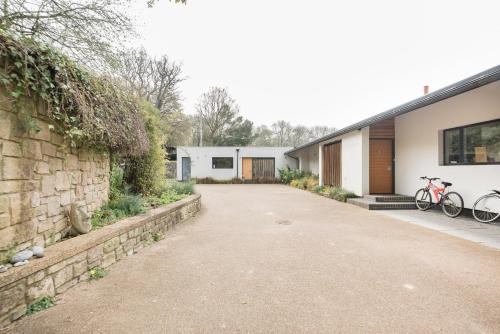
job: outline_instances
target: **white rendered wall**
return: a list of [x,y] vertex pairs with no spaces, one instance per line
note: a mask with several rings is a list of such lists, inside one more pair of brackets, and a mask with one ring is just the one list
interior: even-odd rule
[[423,176],[439,177],[446,181],[454,183],[452,189],[462,194],[466,208],[470,208],[478,197],[491,189],[500,189],[500,165],[445,166],[440,164],[442,152],[441,142],[442,130],[500,118],[500,83],[496,82],[409,113],[395,118],[396,137],[395,144],[395,177],[396,193],[411,195],[424,185],[418,177]]
[[312,145],[312,146],[302,149],[293,154],[299,159],[300,163],[299,168],[303,171],[307,171],[319,176],[319,164],[318,145]]
[[[239,147],[239,158],[237,163],[236,159],[237,155],[236,150],[238,147],[177,147],[177,179],[182,181],[182,157],[191,157],[191,178],[198,178],[211,177],[218,180],[228,180],[237,176],[241,178],[242,174],[242,158],[246,157],[265,158],[275,158],[275,177],[279,176],[278,170],[288,166],[292,169],[297,169],[297,161],[291,157],[285,156],[285,152],[293,148],[290,147]],[[212,168],[212,157],[233,157],[233,169],[216,169]],[[236,169],[238,166],[238,174]]]

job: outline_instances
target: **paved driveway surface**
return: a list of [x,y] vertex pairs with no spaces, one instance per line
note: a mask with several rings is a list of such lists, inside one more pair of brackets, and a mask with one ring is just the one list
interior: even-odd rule
[[496,250],[385,216],[288,187],[272,185],[209,185],[197,187],[203,196],[203,211],[197,218],[179,228],[164,240],[113,266],[108,276],[99,281],[77,286],[62,296],[54,308],[22,320],[15,325],[11,332],[24,333],[326,333],[405,332],[489,333],[500,332],[500,253]]

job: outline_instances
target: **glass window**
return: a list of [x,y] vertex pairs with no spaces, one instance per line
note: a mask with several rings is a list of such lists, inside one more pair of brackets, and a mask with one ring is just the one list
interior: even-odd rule
[[212,168],[215,169],[232,169],[233,167],[233,157],[213,157],[212,160]]
[[454,129],[444,131],[444,158],[445,164],[477,164],[500,163],[500,120]]
[[460,129],[454,129],[452,130],[446,130],[444,133],[445,139],[444,137],[445,149],[445,164],[456,164],[460,163]]

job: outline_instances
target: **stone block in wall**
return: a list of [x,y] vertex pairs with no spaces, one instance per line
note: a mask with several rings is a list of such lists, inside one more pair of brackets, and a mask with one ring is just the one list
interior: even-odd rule
[[55,186],[57,191],[69,190],[71,185],[70,180],[69,174],[66,172],[62,171],[58,171],[55,173],[56,177],[56,184]]
[[105,242],[103,247],[103,251],[105,254],[110,252],[112,251],[120,245],[120,238],[118,237],[114,237],[116,238],[112,238],[112,239]]
[[78,169],[78,162],[79,164],[78,156],[73,154],[68,154],[66,157],[66,166],[65,164],[66,170],[74,171]]
[[88,262],[89,264],[101,258],[103,254],[103,245],[99,245],[97,246],[92,248],[88,250],[87,255]]
[[32,173],[34,162],[26,159],[10,157],[3,157],[2,170],[2,175],[4,180],[15,180],[30,179]]
[[109,253],[108,253],[103,256],[101,267],[106,268],[116,262],[116,255],[114,251]]
[[47,175],[42,177],[41,182],[41,197],[52,196],[55,192],[55,188],[56,180],[55,175]]
[[55,289],[54,282],[52,277],[47,277],[37,283],[31,285],[28,289],[26,294],[28,303],[31,303],[41,298],[46,296],[50,297],[55,296]]
[[49,163],[49,168],[51,173],[56,173],[54,172],[59,171],[63,170],[63,160],[59,158],[50,157],[48,161]]
[[30,131],[30,138],[46,141],[50,141],[51,136],[51,132],[48,123],[42,120],[36,118],[36,122],[38,127],[38,131]]
[[22,153],[21,146],[20,144],[12,141],[3,141],[1,145],[2,149],[1,151],[3,156],[20,157],[22,157]]
[[56,156],[57,148],[56,146],[48,142],[42,142],[41,145],[42,154],[45,155],[54,157]]
[[22,188],[22,181],[0,181],[0,194],[6,194],[11,193],[20,192]]
[[54,286],[57,288],[61,286],[65,283],[69,281],[73,278],[73,269],[71,266],[67,266],[59,271],[53,276],[54,280]]
[[42,155],[41,144],[39,141],[33,140],[24,140],[22,144],[22,148],[24,157],[31,159],[40,160],[42,160]]
[[0,229],[2,229],[8,227],[10,224],[10,215],[7,213],[0,213]]
[[76,277],[81,275],[87,271],[88,269],[88,264],[86,258],[85,260],[74,264],[73,267],[73,276]]
[[27,309],[27,305],[19,305],[19,306],[15,308],[9,312],[10,320],[13,321],[14,321],[20,318],[26,314]]
[[41,202],[40,197],[40,193],[37,191],[33,191],[31,194],[31,206],[32,208],[36,208],[36,207],[40,206]]
[[4,290],[0,292],[0,314],[6,313],[14,308],[20,304],[24,299],[26,289],[25,288],[25,280],[18,282],[14,286]]
[[30,219],[31,207],[31,202],[30,193],[26,192],[21,193],[16,193],[8,195],[10,200],[10,206],[11,224],[15,224],[26,221]]
[[[5,139],[9,139],[11,135],[11,129],[12,123],[11,121],[12,117],[11,113],[9,113],[3,110],[0,110],[0,122],[3,126],[0,126],[0,138]],[[2,97],[0,93],[0,109],[2,105]]]
[[69,191],[65,191],[61,193],[60,198],[60,205],[62,206],[66,206],[70,204],[71,202],[71,192]]
[[45,271],[43,270],[41,270],[37,272],[29,276],[28,275],[27,282],[28,286],[31,286],[32,284],[40,281],[46,277]]
[[51,198],[50,196],[47,205],[48,211],[47,213],[48,217],[56,216],[61,214],[63,210],[60,203],[60,196],[52,196]]
[[35,172],[38,174],[49,174],[50,172],[49,164],[46,162],[42,161],[38,161],[35,165]]

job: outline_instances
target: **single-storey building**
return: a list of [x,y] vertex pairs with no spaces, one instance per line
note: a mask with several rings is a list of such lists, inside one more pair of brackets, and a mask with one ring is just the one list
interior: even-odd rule
[[288,167],[295,170],[298,166],[297,159],[290,156],[285,155],[285,152],[290,151],[292,147],[177,147],[177,178],[179,181],[186,180],[193,178],[202,178],[209,177],[218,180],[229,180],[233,178],[240,178],[246,180],[261,178],[274,178],[278,177],[278,169],[282,169]]
[[289,150],[285,154],[299,159],[299,168],[319,175],[320,184],[338,186],[352,191],[361,196],[369,194],[391,194],[412,195],[424,185],[419,176],[438,177],[453,184],[452,188],[462,194],[466,208],[471,208],[476,199],[491,189],[500,189],[500,65],[349,126],[306,144]]

